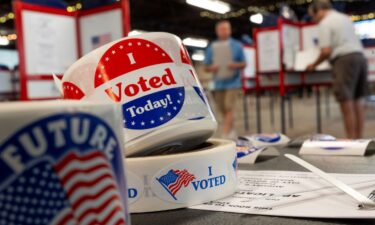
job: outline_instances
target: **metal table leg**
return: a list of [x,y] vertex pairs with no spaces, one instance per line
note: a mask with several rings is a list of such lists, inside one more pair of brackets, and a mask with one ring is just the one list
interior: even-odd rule
[[249,130],[248,111],[247,97],[247,93],[245,93],[243,97],[243,103],[244,115],[244,119],[245,121],[244,120],[245,131],[248,131]]
[[293,110],[292,97],[290,94],[288,97],[288,113],[289,127],[291,128],[295,127],[294,126]]
[[330,89],[331,88],[327,87],[325,93],[325,98],[326,102],[325,100],[326,106],[325,105],[326,111],[326,117],[329,118],[330,116],[330,92],[331,94]]
[[321,112],[321,107],[320,94],[320,90],[319,86],[317,86],[315,91],[316,95],[316,117],[317,133],[322,133],[322,129]]
[[270,97],[269,101],[270,111],[270,117],[271,127],[274,128],[275,126],[275,115],[274,102],[275,104],[274,98],[274,94],[271,90],[269,96]]
[[281,112],[280,114],[281,120],[280,118],[281,124],[281,132],[284,134],[286,134],[286,130],[285,117],[285,96],[281,96],[280,104],[280,108]]
[[257,133],[261,133],[262,131],[261,114],[261,103],[260,96],[257,92],[256,97],[256,118],[257,122],[256,120],[257,128]]

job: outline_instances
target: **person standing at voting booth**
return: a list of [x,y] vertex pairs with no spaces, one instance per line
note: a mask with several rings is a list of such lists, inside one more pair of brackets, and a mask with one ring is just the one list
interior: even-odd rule
[[241,86],[241,69],[245,68],[246,64],[242,44],[231,37],[231,26],[230,22],[226,20],[222,20],[217,23],[215,28],[216,30],[217,40],[211,43],[211,45],[206,49],[204,65],[205,63],[205,70],[214,74],[214,97],[217,109],[222,115],[223,121],[222,132],[221,130],[222,136],[231,139],[237,139],[234,127],[234,123],[236,100],[238,91]]
[[367,71],[367,62],[363,53],[363,47],[359,39],[356,35],[353,23],[348,16],[333,9],[329,0],[317,0],[312,2],[309,8],[309,13],[313,20],[319,23],[319,44],[321,51],[318,59],[307,67],[307,71],[314,71],[317,66],[325,60],[329,59],[332,65],[333,81],[333,88],[336,99],[339,103],[343,117],[347,138],[358,139],[362,137],[364,126],[365,110],[363,98],[368,94]]

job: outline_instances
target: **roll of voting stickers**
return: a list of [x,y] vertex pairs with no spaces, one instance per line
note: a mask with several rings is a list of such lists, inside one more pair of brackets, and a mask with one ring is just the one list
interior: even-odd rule
[[160,211],[187,207],[215,200],[229,196],[235,192],[237,185],[237,171],[236,146],[234,142],[226,140],[214,139],[209,139],[208,141],[192,151],[181,153],[155,156],[141,157],[128,157],[125,159],[127,167],[128,189],[128,195],[130,212],[135,213]]
[[79,225],[86,224],[128,224],[126,186],[124,172],[122,151],[123,149],[122,128],[117,122],[122,116],[118,106],[106,103],[94,103],[75,101],[48,101],[28,103],[0,103],[0,224],[8,225],[65,224]]
[[122,39],[108,44],[88,54],[72,65],[64,75],[60,85],[65,99],[77,99],[95,101],[104,101],[121,104],[124,120],[118,121],[123,124],[125,131],[126,155],[145,155],[156,149],[168,147],[177,150],[190,148],[199,144],[211,137],[216,129],[217,124],[209,106],[187,52],[180,39],[172,34],[164,33],[148,33]]

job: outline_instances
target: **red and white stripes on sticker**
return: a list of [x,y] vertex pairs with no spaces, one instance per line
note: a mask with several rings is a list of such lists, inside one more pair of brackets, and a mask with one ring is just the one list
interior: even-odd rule
[[117,225],[126,224],[125,217],[125,212],[112,170],[108,160],[102,152],[98,151],[94,151],[86,154],[80,155],[74,152],[68,154],[54,166],[54,167],[67,194],[72,210],[72,215],[66,214],[66,217],[62,217],[60,221],[66,220],[64,223],[54,223],[56,224],[95,225],[103,224],[110,225]]
[[192,173],[191,175],[187,170],[174,170],[174,174],[175,173],[180,176],[176,183],[171,184],[169,188],[172,194],[174,195],[179,191],[183,184],[186,188],[189,184],[189,183],[195,179],[195,177]]

